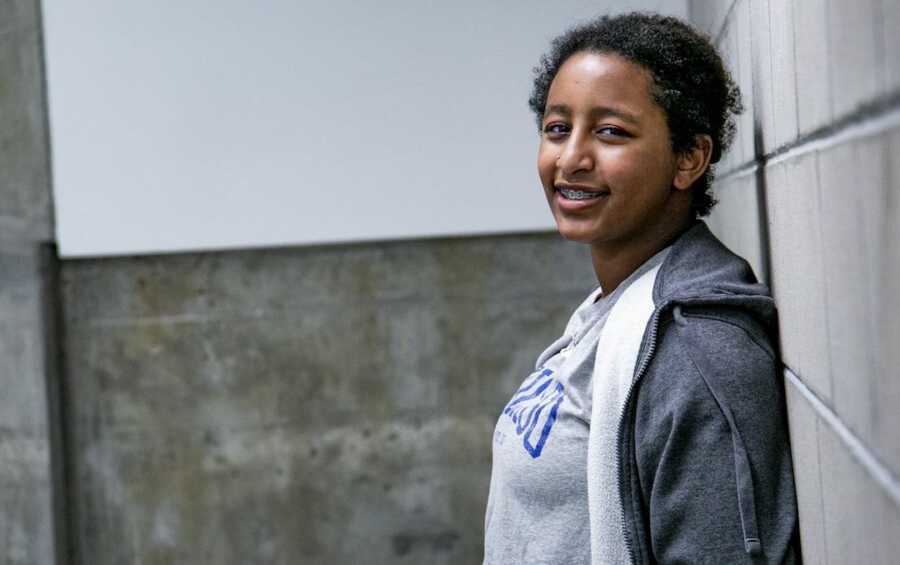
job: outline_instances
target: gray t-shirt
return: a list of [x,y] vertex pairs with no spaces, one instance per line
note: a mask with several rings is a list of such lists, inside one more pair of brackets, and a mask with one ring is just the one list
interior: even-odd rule
[[587,453],[592,404],[592,378],[599,337],[611,308],[630,283],[661,262],[666,253],[660,252],[645,263],[608,296],[602,296],[598,288],[576,309],[563,334],[539,356],[533,373],[528,376],[501,413],[494,431],[492,474],[485,523],[485,546],[484,565],[527,565],[590,564],[591,560],[587,486]]

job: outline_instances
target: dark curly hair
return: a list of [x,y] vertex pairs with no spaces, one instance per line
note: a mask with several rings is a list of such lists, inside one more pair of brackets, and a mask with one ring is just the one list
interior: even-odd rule
[[[533,70],[535,75],[529,106],[535,114],[540,129],[551,83],[564,62],[575,53],[584,52],[616,54],[646,69],[653,78],[652,92],[655,102],[665,111],[673,151],[677,154],[693,149],[697,134],[708,134],[713,142],[711,163],[717,163],[732,141],[735,129],[734,116],[743,111],[740,92],[708,37],[681,20],[656,14],[634,12],[622,15],[602,17],[572,28],[553,40],[550,48]],[[710,192],[714,172],[711,165],[692,187],[692,210],[697,217],[707,215],[715,202]]]

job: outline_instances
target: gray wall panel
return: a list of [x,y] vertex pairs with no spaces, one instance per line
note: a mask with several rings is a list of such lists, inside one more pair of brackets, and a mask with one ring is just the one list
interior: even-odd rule
[[54,474],[52,470],[51,425],[48,387],[54,384],[51,364],[55,353],[48,333],[53,331],[46,308],[46,295],[50,287],[42,244],[50,239],[52,231],[52,209],[50,203],[50,176],[46,126],[39,2],[35,0],[10,0],[0,2],[0,392],[0,562],[12,565],[48,565],[56,563],[57,529],[54,520]]
[[495,419],[542,349],[561,332],[570,312],[595,285],[586,248],[544,235],[77,261],[63,263],[68,380],[72,384],[70,410],[74,449],[77,540],[82,562],[100,565],[140,560],[145,563],[477,563],[481,561],[483,520],[490,469],[490,445]]
[[[748,57],[754,62],[752,78],[756,173],[749,184],[741,185],[742,170],[719,178],[723,204],[714,214],[714,222],[725,239],[741,245],[733,226],[748,234],[746,206],[733,205],[743,199],[749,202],[754,192],[762,195],[769,224],[756,226],[761,236],[768,232],[768,244],[761,254],[770,256],[772,289],[779,307],[782,357],[788,368],[788,404],[805,559],[814,563],[895,563],[900,527],[900,441],[897,349],[898,321],[900,317],[898,239],[898,128],[900,124],[895,57],[890,47],[896,42],[896,2],[885,1],[797,0],[792,2],[741,0],[723,17],[721,7],[698,0],[691,2],[691,15],[700,27],[722,29],[723,52],[732,70]],[[750,11],[753,33],[734,42],[726,30],[741,25]]]

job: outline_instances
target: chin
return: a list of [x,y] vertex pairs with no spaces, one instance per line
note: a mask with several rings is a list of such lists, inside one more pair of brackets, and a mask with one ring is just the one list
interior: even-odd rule
[[558,224],[557,226],[558,231],[562,237],[568,240],[583,243],[590,243],[597,240],[597,235],[595,231],[575,228]]

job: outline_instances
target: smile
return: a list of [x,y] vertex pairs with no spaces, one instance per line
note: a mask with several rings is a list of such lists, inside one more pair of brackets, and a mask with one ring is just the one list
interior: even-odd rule
[[591,200],[603,196],[608,193],[602,192],[593,192],[576,189],[560,188],[557,189],[562,196],[564,198],[568,200]]

